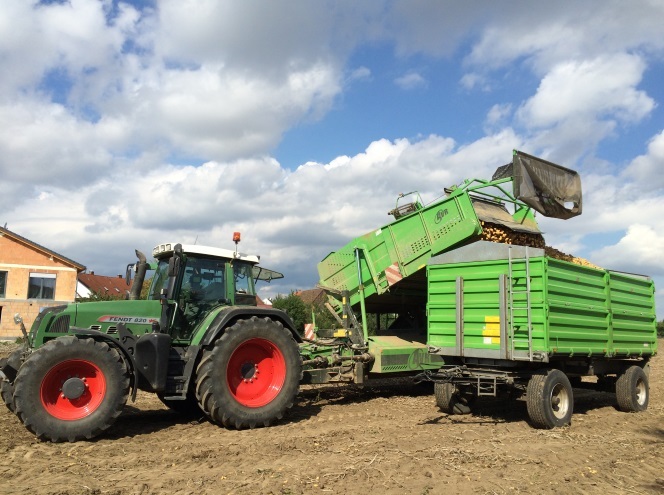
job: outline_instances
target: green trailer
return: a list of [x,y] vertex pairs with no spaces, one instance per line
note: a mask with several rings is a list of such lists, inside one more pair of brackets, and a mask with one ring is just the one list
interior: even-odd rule
[[[657,351],[656,324],[653,281],[649,277],[587,267],[547,257],[543,250],[481,241],[429,259],[427,270],[428,298],[427,306],[428,342],[431,352],[444,358],[446,364],[434,375],[436,399],[441,409],[450,413],[467,413],[476,396],[496,396],[502,391],[526,398],[529,415],[534,425],[547,428],[569,424],[573,409],[573,385],[615,391],[619,408],[626,411],[643,411],[648,405],[648,361]],[[584,381],[585,376],[597,377]]]
[[427,268],[428,296],[428,343],[439,354],[447,356],[540,363],[553,363],[570,359],[591,360],[596,368],[606,359],[640,359],[655,353],[657,344],[655,328],[654,285],[649,277],[592,268],[550,258],[540,249],[481,241],[430,259]]

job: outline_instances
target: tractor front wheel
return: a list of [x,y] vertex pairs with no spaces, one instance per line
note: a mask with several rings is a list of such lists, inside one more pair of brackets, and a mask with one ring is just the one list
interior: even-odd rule
[[226,330],[211,350],[206,351],[197,369],[196,395],[201,407],[212,421],[228,427],[243,428],[269,425],[272,421],[282,418],[286,410],[292,406],[298,392],[302,371],[302,366],[298,347],[290,332],[279,323],[268,318],[255,317],[245,320],[240,320]]
[[27,428],[40,439],[56,442],[91,439],[109,428],[120,414],[127,400],[129,389],[129,378],[124,360],[117,350],[102,342],[66,336],[50,341],[30,355],[22,365],[16,377],[14,396],[16,412]]

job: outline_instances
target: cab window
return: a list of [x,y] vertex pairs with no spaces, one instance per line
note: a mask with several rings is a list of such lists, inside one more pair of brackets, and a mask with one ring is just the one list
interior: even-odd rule
[[252,276],[252,265],[247,263],[235,262],[233,266],[235,281],[235,290],[236,294],[256,295]]

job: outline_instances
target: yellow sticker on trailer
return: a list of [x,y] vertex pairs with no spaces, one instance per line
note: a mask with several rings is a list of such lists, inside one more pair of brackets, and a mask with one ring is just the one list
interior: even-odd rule
[[485,325],[482,332],[483,339],[483,343],[488,345],[495,344],[500,344],[500,316],[485,316]]

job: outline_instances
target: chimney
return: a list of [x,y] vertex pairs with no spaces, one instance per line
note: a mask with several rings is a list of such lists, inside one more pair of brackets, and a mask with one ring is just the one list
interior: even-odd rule
[[90,275],[94,275],[94,271],[92,271],[91,270]]

